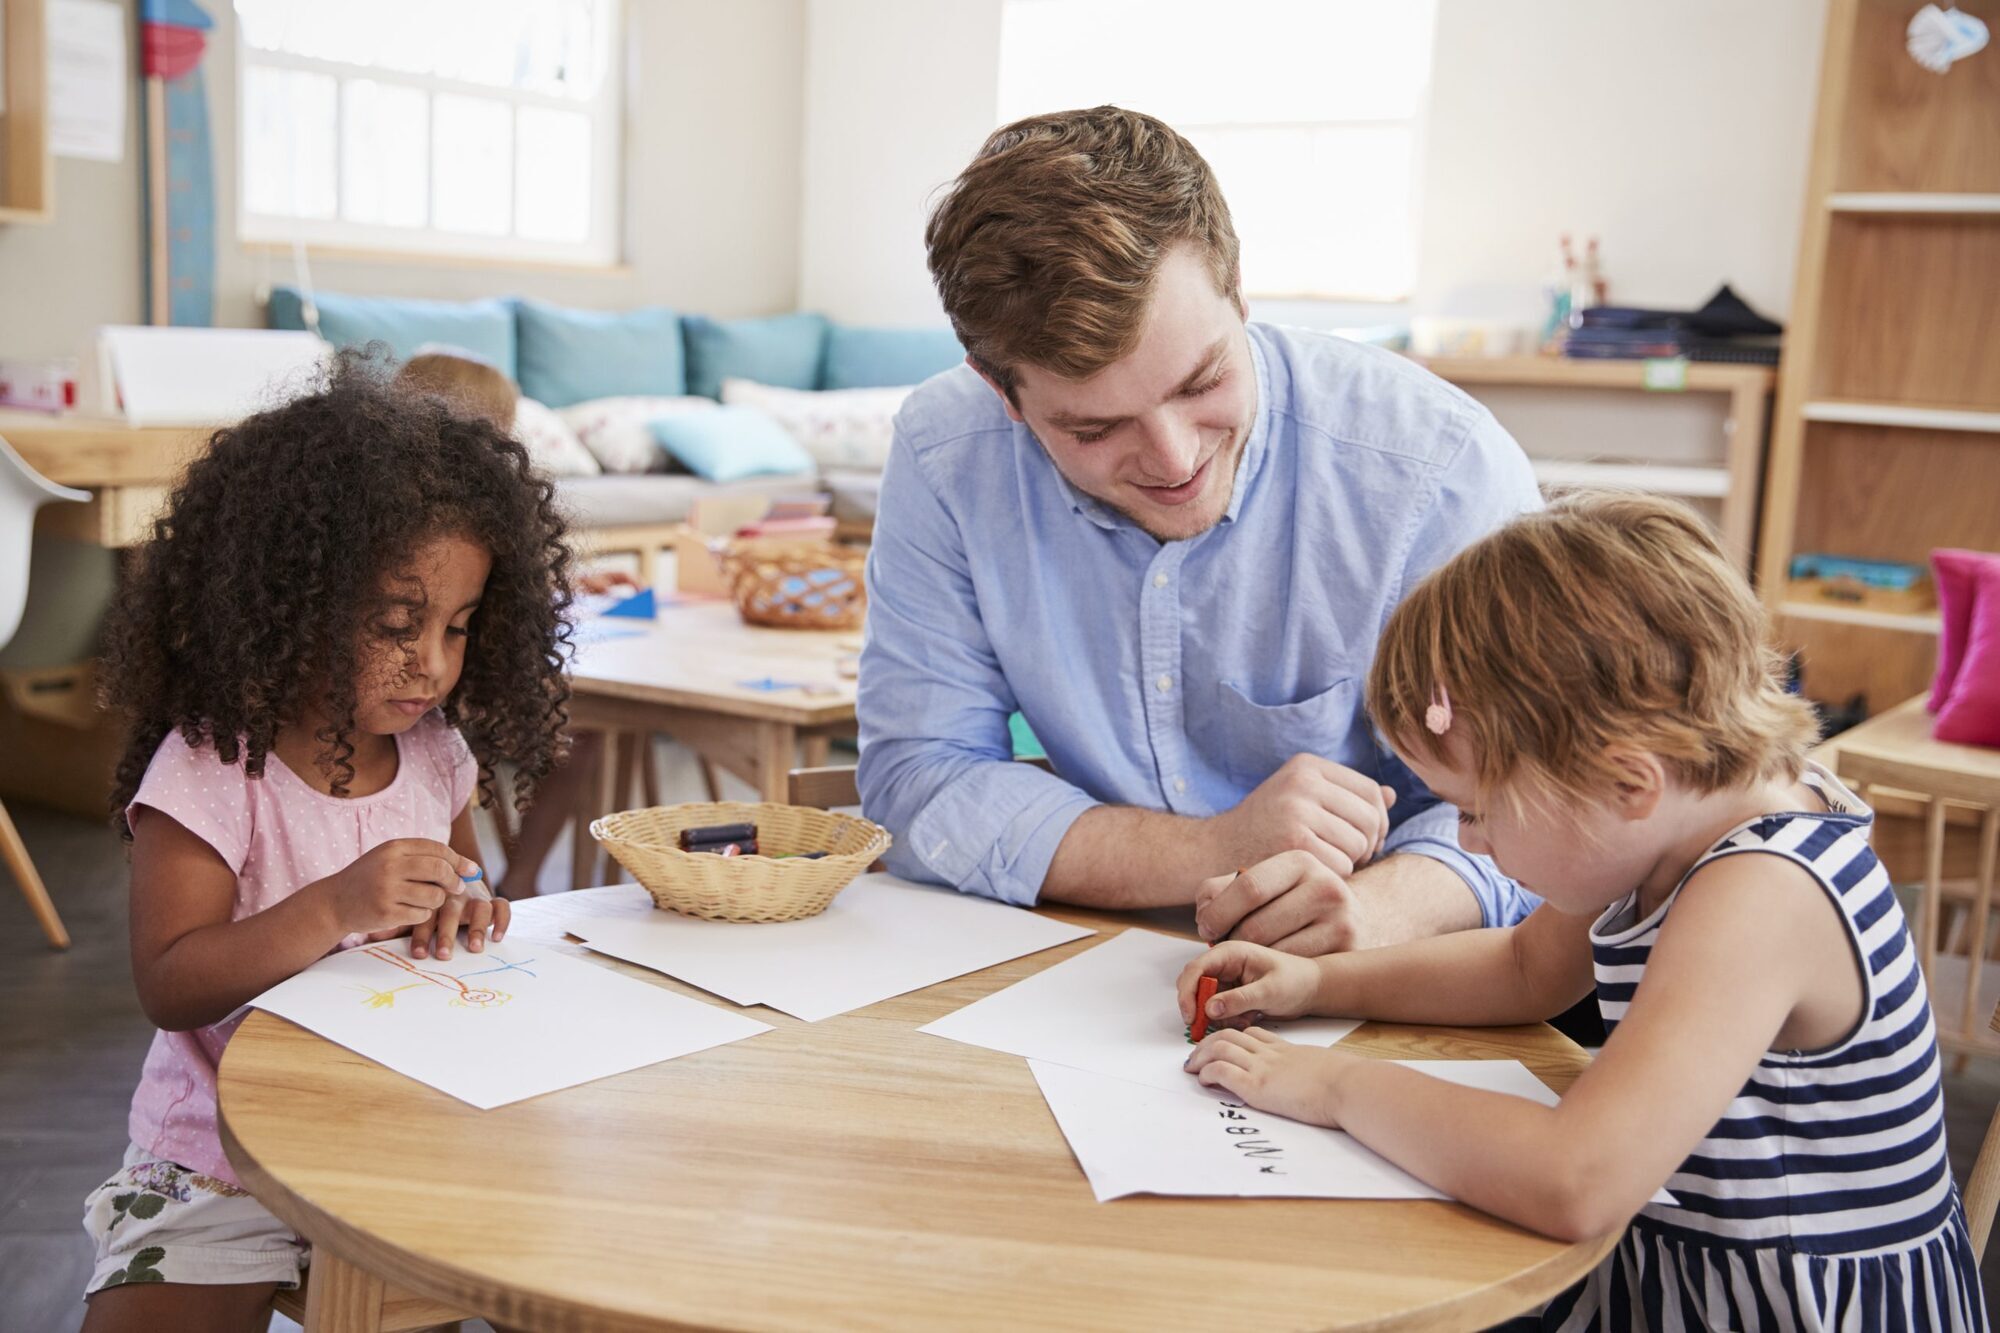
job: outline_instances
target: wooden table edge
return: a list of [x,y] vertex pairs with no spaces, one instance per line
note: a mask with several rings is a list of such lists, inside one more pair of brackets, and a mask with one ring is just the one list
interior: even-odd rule
[[[264,1206],[322,1251],[408,1292],[485,1317],[609,1333],[667,1330],[671,1333],[714,1333],[719,1326],[683,1323],[572,1301],[542,1290],[510,1285],[407,1251],[348,1224],[272,1176],[236,1137],[218,1068],[218,1129],[225,1153],[243,1186]],[[1611,1252],[1626,1229],[1622,1226],[1593,1241],[1576,1242],[1532,1268],[1517,1272],[1498,1284],[1364,1322],[1319,1326],[1342,1333],[1383,1333],[1452,1327],[1474,1331],[1522,1314],[1579,1282]],[[337,1044],[287,1019],[254,1009],[244,1024],[266,1021],[294,1028],[338,1048]],[[1477,1213],[1470,1205],[1448,1200],[1451,1206]]]
[[740,698],[670,687],[645,685],[575,674],[570,677],[572,705],[600,700],[659,709],[675,709],[756,722],[768,722],[802,728],[838,727],[855,721],[856,705],[852,699],[833,699],[823,703],[795,702],[766,698]]

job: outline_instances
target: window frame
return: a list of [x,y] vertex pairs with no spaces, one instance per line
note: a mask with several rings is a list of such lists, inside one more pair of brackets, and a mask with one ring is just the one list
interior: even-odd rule
[[[595,96],[586,99],[324,59],[251,46],[237,21],[235,39],[235,206],[238,240],[248,248],[293,247],[481,263],[616,268],[622,259],[623,145],[626,138],[621,4],[607,7],[606,65]],[[444,92],[506,103],[514,116],[523,106],[584,113],[592,123],[590,233],[581,241],[554,241],[443,230],[428,222],[420,228],[354,221],[339,216],[341,133],[345,110],[339,87],[349,78],[419,90],[428,98]],[[248,204],[245,117],[252,68],[324,74],[335,79],[335,215],[324,219],[254,212]],[[512,189],[519,190],[517,157]]]

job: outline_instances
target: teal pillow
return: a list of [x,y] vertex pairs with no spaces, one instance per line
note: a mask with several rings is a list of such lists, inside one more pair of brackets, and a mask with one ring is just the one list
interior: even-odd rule
[[523,394],[555,409],[599,398],[634,396],[682,396],[687,393],[681,321],[675,312],[663,307],[611,312],[570,309],[523,298],[516,307],[520,389]]
[[796,389],[818,389],[828,322],[818,314],[795,314],[760,318],[722,321],[702,316],[685,316],[682,321],[686,347],[686,393],[720,399],[721,380],[731,377]]
[[657,443],[691,472],[711,482],[729,482],[755,476],[812,472],[814,465],[811,455],[768,414],[751,407],[726,405],[712,411],[684,412],[653,421],[650,428]]
[[[337,347],[357,347],[376,342],[385,343],[397,361],[405,360],[426,344],[440,344],[463,349],[514,378],[517,374],[515,319],[512,300],[499,298],[465,302],[365,297],[319,292],[314,294],[321,336]],[[273,289],[267,308],[267,324],[274,329],[306,329],[302,299],[298,289],[282,285]]]
[[940,330],[844,327],[836,324],[829,328],[821,389],[836,389],[912,386],[964,362],[965,351],[949,328]]

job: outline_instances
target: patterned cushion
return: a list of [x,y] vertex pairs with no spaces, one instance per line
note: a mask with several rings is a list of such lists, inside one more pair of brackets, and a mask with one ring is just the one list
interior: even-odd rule
[[636,396],[596,399],[557,410],[557,415],[570,427],[606,473],[636,473],[681,470],[660,447],[651,430],[651,422],[680,413],[717,410],[717,402],[704,397]]
[[518,399],[514,435],[526,448],[536,467],[549,477],[570,477],[598,475],[602,470],[597,460],[581,442],[573,429],[546,405],[525,396]]
[[788,389],[740,379],[723,380],[722,402],[757,408],[773,418],[797,440],[821,467],[880,470],[886,463],[893,437],[893,420],[913,387],[873,388],[817,391]]

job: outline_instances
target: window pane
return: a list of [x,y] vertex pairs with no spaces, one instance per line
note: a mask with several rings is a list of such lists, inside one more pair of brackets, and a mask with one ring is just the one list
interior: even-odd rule
[[512,229],[513,114],[509,103],[493,99],[440,93],[433,99],[432,176],[433,181],[432,224],[442,230],[490,235],[507,235]]
[[341,215],[351,221],[410,227],[422,227],[427,221],[429,152],[429,99],[423,90],[368,80],[348,80],[342,86]]
[[501,88],[519,88],[586,99],[595,95],[603,72],[608,0],[340,0],[235,0],[244,41],[254,48],[405,73],[420,73]]
[[336,210],[335,143],[337,128],[335,79],[319,74],[252,66],[245,74],[242,122],[244,206],[251,213],[306,218],[330,218]]
[[1243,127],[1197,131],[1189,136],[1216,172],[1240,236],[1245,290],[1257,296],[1322,296],[1384,301],[1407,298],[1414,283],[1415,258],[1412,178],[1413,130],[1399,126]]
[[589,237],[591,204],[591,122],[583,113],[524,106],[517,111],[516,232],[526,238],[555,241],[585,241]]

